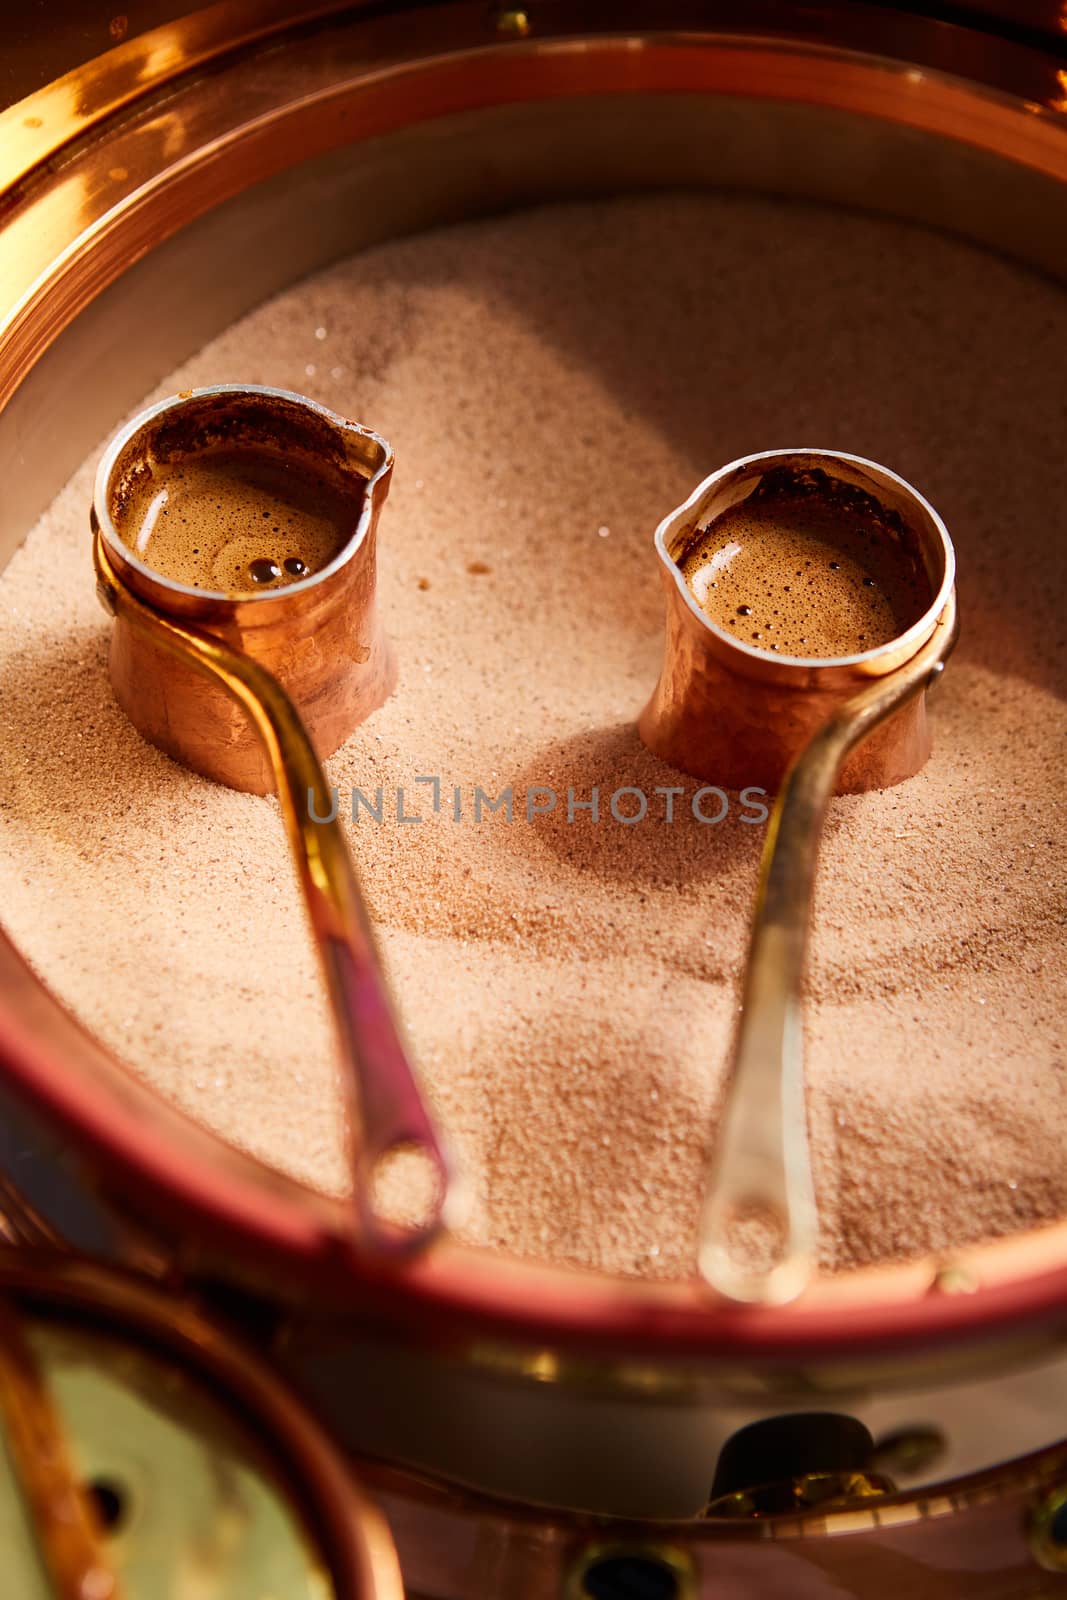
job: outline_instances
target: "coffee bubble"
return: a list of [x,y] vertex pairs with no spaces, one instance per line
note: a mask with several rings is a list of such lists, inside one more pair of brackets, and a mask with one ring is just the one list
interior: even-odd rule
[[[710,620],[760,649],[810,658],[837,658],[876,649],[907,631],[928,610],[934,596],[914,537],[895,514],[886,511],[873,497],[820,471],[797,473],[784,468],[767,473],[750,495],[695,532],[677,560],[691,594]],[[737,628],[737,618],[748,619],[743,636]]]
[[171,462],[154,462],[115,517],[118,532],[130,549],[165,579],[200,589],[237,595],[281,588],[324,569],[342,551],[357,526],[362,505],[362,489],[328,470],[299,462],[265,446],[206,450]]

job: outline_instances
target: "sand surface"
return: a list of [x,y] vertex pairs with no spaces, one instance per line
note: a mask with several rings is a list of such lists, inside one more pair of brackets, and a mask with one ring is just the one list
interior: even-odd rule
[[[936,753],[924,773],[898,790],[834,802],[819,883],[808,1020],[810,1115],[827,1267],[890,1258],[1008,1231],[1067,1212],[1064,999],[1067,586],[1062,485],[1067,294],[1014,265],[904,224],[741,197],[658,197],[533,212],[402,241],[330,269],[259,309],[170,376],[157,393],[228,380],[300,389],[387,435],[398,454],[394,488],[381,523],[381,603],[402,664],[398,692],[329,764],[342,796],[384,788],[385,821],[362,818],[350,833],[418,1059],[473,1183],[471,1241],[639,1275],[690,1273],[701,1184],[726,1059],[762,830],[734,800],[722,824],[698,823],[686,804],[695,787],[644,752],[633,726],[658,670],[663,604],[651,533],[712,468],[750,451],[795,445],[838,448],[879,459],[917,485],[945,516],[958,550],[964,639],[932,706]],[[325,1191],[345,1186],[330,1035],[275,801],[231,793],[185,773],[140,740],[113,703],[106,670],[107,622],[94,597],[87,518],[94,451],[0,579],[0,919],[55,991],[138,1072],[226,1137]],[[643,822],[617,823],[607,805],[622,785],[651,797]],[[515,816],[470,814],[474,786],[515,792]],[[553,787],[557,808],[526,822],[525,790]],[[685,788],[669,825],[656,786]],[[567,818],[567,788],[602,807]],[[395,821],[399,786],[421,824]]]

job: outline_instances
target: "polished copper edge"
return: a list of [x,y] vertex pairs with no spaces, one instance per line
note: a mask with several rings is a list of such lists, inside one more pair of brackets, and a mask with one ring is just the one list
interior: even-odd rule
[[[317,756],[327,759],[390,693],[397,677],[394,655],[380,623],[376,602],[377,525],[390,483],[394,456],[385,440],[302,396],[250,384],[193,391],[149,408],[118,433],[99,464],[91,513],[92,529],[103,537],[117,579],[148,605],[249,657],[272,675],[298,707]],[[360,518],[343,548],[325,570],[278,590],[235,596],[173,584],[145,565],[119,535],[112,513],[123,482],[162,434],[198,424],[222,427],[255,409],[257,429],[278,434],[271,442],[281,453],[289,433],[302,456],[316,448],[327,463],[363,486]],[[263,795],[275,790],[274,768],[244,710],[224,688],[118,614],[112,634],[109,668],[116,699],[143,737],[192,770],[230,787]]]
[[[660,678],[637,723],[642,740],[654,754],[685,773],[732,790],[754,785],[776,794],[793,762],[834,714],[873,679],[894,673],[927,642],[946,607],[954,585],[955,557],[945,525],[927,501],[898,475],[867,459],[841,452],[803,447],[748,455],[710,474],[656,529],[654,544],[667,597],[666,637]],[[798,472],[817,470],[871,495],[902,520],[915,538],[933,596],[927,610],[903,635],[878,648],[832,661],[772,655],[729,635],[714,624],[692,596],[677,560],[694,533],[753,489],[767,472],[780,468]],[[931,752],[924,694],[918,694],[873,729],[845,760],[834,784],[838,793],[887,788],[915,775]]]

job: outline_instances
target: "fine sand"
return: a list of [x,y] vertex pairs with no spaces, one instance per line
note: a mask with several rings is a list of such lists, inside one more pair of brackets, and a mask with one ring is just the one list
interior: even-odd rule
[[[1062,478],[1067,296],[1052,284],[962,243],[882,220],[739,197],[658,197],[533,212],[405,240],[330,269],[254,312],[168,378],[157,393],[227,380],[298,388],[385,434],[397,451],[396,479],[380,528],[381,600],[402,674],[394,697],[328,764],[343,799],[383,789],[384,821],[362,817],[349,832],[418,1060],[473,1184],[468,1239],[536,1256],[648,1276],[691,1273],[700,1192],[728,1050],[762,829],[734,796],[722,823],[696,821],[688,801],[697,786],[647,755],[633,725],[659,669],[663,600],[651,539],[656,523],[713,468],[750,451],[795,445],[844,449],[882,461],[918,486],[944,515],[958,547],[963,640],[931,706],[936,752],[923,774],[897,790],[835,801],[825,837],[810,968],[807,1076],[825,1265],[836,1268],[1005,1233],[1067,1212],[1064,911],[1067,630]],[[344,1187],[331,1037],[275,802],[212,787],[144,745],[114,705],[105,668],[108,625],[94,595],[87,518],[94,451],[0,579],[0,918],[50,986],[137,1071],[224,1136],[325,1191]],[[642,822],[616,822],[608,804],[621,786],[650,797]],[[471,815],[474,788],[514,792],[514,814]],[[559,803],[527,822],[525,791],[550,787]],[[566,808],[599,787],[600,817]],[[660,787],[684,787],[669,825]],[[422,822],[396,821],[398,787]]]

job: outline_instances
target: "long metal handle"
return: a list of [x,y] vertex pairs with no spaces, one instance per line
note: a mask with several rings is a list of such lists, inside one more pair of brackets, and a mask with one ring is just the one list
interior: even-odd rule
[[833,715],[798,756],[787,775],[770,819],[762,859],[731,1079],[708,1179],[701,1221],[698,1262],[703,1278],[720,1296],[739,1303],[781,1304],[797,1297],[813,1271],[817,1238],[817,1217],[808,1144],[803,1067],[802,990],[811,906],[824,813],[847,753],[881,721],[922,690],[939,674],[958,637],[957,606],[953,593],[931,638],[910,661],[854,696]]
[[[100,596],[106,608],[183,661],[214,679],[248,712],[268,755],[329,996],[343,1064],[351,1134],[349,1159],[362,1246],[380,1255],[405,1255],[424,1247],[442,1228],[454,1223],[459,1203],[459,1181],[446,1146],[429,1113],[402,1039],[347,846],[333,811],[325,776],[295,706],[273,675],[248,656],[207,635],[172,621],[139,599],[119,581],[97,533],[93,548]],[[432,1170],[433,1194],[419,1218],[409,1226],[395,1225],[378,1214],[375,1186],[388,1156],[411,1151]]]

